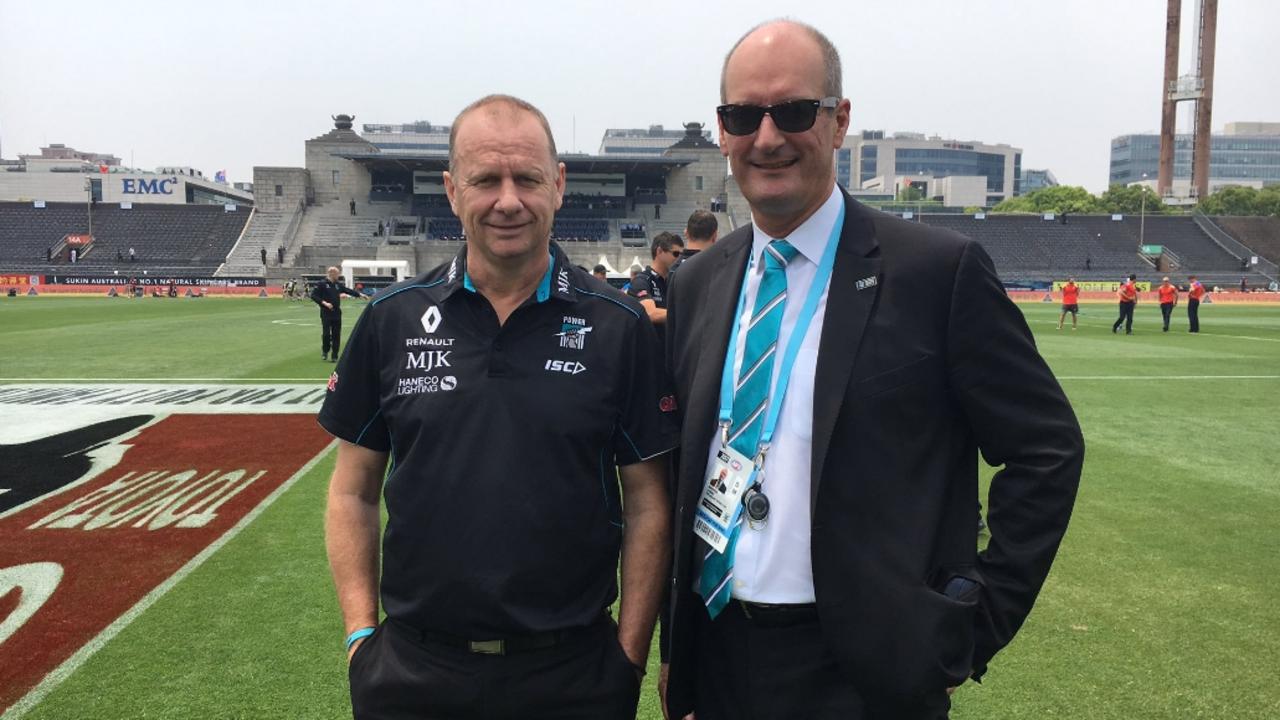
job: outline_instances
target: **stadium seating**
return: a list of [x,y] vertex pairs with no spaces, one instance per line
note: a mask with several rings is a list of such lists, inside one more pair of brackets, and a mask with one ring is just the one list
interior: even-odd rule
[[448,241],[454,241],[462,239],[463,234],[461,222],[455,217],[431,217],[427,223],[427,238]]
[[581,241],[598,242],[608,241],[610,236],[609,224],[607,220],[564,218],[557,216],[553,223],[552,238],[560,242],[577,242]]
[[1280,265],[1280,217],[1213,217],[1212,221],[1231,236],[1260,256]]
[[[130,267],[211,271],[222,263],[240,235],[250,215],[248,206],[229,213],[220,205],[181,205],[137,204],[127,210],[115,204],[99,203],[92,209],[94,246],[75,266],[63,262],[45,263],[45,251],[59,244],[66,234],[88,232],[88,211],[82,203],[48,203],[45,208],[35,208],[32,203],[0,203],[0,266],[10,270],[34,271],[51,269],[89,271]],[[136,263],[128,263],[128,251],[131,246],[136,252]],[[117,252],[125,259],[117,261]]]
[[[1191,216],[1156,216],[1148,215],[1145,219],[1144,243],[1150,245],[1163,245],[1177,255],[1181,263],[1180,271],[1201,273],[1238,271],[1242,269],[1241,260],[1222,249],[1200,229]],[[1144,220],[1134,216],[1126,216],[1124,222],[1136,237]]]
[[411,214],[423,217],[430,217],[438,215],[448,214],[452,212],[447,196],[438,194],[430,195],[416,194],[412,196]]
[[[981,243],[991,256],[998,271],[1005,280],[1048,278],[1068,273],[1083,277],[1109,277],[1130,272],[1142,274],[1155,272],[1154,266],[1138,254],[1140,218],[1129,216],[1118,222],[1108,216],[1071,216],[1048,221],[1037,215],[988,215],[982,221],[970,215],[925,214],[919,219],[928,224],[955,230]],[[1180,273],[1213,274],[1220,278],[1241,271],[1240,260],[1220,247],[1199,228],[1191,216],[1146,216],[1145,242],[1150,245],[1163,245],[1178,257]]]
[[571,193],[564,196],[562,207],[557,212],[557,217],[568,218],[623,218],[627,215],[629,203],[625,197]]

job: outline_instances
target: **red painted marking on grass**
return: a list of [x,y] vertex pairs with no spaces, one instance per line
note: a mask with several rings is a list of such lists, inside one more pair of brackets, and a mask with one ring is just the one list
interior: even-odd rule
[[[42,561],[61,564],[64,573],[53,595],[0,648],[0,713],[14,703],[59,665],[230,528],[323,449],[331,440],[310,415],[173,415],[153,425],[125,443],[130,446],[119,464],[83,486],[49,497],[0,522],[0,570]],[[0,599],[0,624],[18,605],[19,596],[12,592]],[[39,473],[40,467],[16,467],[5,472]]]

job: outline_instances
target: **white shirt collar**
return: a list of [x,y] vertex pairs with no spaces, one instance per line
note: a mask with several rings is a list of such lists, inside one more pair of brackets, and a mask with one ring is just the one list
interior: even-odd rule
[[[802,255],[815,265],[819,264],[837,218],[844,198],[837,185],[833,184],[831,192],[825,203],[786,238]],[[758,259],[768,243],[775,239],[762,231],[758,225],[753,222],[753,243],[752,252],[753,262]]]

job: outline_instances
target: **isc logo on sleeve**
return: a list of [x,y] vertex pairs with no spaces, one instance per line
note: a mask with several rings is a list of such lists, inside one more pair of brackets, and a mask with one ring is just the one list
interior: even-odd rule
[[544,369],[550,372],[556,372],[574,375],[584,372],[587,368],[582,362],[572,361],[554,360],[550,359],[546,361]]

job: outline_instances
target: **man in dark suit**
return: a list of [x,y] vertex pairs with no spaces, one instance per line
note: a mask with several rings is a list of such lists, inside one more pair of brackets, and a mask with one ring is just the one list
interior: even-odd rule
[[[1010,641],[1030,611],[1067,527],[1079,480],[1084,445],[1074,413],[981,247],[963,236],[866,209],[836,186],[833,155],[849,128],[850,102],[842,97],[838,54],[821,32],[783,20],[762,25],[744,36],[725,59],[718,112],[721,148],[752,211],[752,225],[737,230],[683,265],[670,291],[667,355],[683,417],[678,486],[667,708],[671,717],[716,720],[759,718],[943,718],[948,714],[950,689],[983,674],[991,657]],[[973,516],[979,455],[1002,469],[990,484],[988,548],[979,554]],[[728,468],[730,482],[709,484]]]

